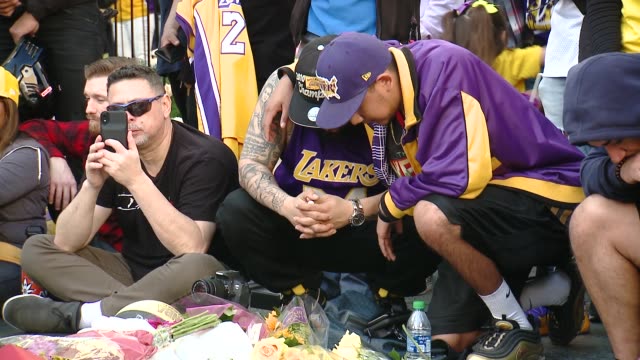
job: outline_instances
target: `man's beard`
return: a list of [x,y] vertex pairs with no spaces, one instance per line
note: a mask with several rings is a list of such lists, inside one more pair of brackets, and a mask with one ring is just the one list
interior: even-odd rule
[[100,126],[100,122],[98,118],[96,117],[90,116],[86,116],[88,117],[89,125],[89,132],[91,137],[94,137],[100,134],[101,127]]

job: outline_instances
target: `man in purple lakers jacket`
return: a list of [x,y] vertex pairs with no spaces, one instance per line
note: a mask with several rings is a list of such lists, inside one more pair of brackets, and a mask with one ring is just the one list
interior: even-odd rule
[[[280,130],[274,140],[268,140],[263,125],[266,105],[279,81],[276,73],[272,74],[263,87],[246,135],[239,163],[240,189],[228,195],[217,214],[217,222],[225,235],[225,241],[248,277],[273,291],[300,295],[305,292],[313,293],[319,290],[322,271],[367,273],[374,293],[381,289],[397,295],[414,295],[425,289],[425,278],[435,270],[440,260],[419,238],[412,220],[407,218],[404,234],[398,238],[399,256],[403,261],[393,263],[386,260],[379,249],[376,239],[376,215],[381,195],[385,188],[374,172],[368,137],[364,126],[346,126],[336,131],[320,130],[315,124],[315,116],[323,99],[315,73],[317,58],[326,44],[336,36],[325,36],[312,41],[303,48],[295,69],[295,92],[289,108],[292,121],[285,130]],[[405,299],[397,298],[403,305]]]
[[434,337],[443,339],[458,352],[470,345],[479,337],[481,325],[490,318],[494,318],[495,331],[477,341],[468,359],[504,359],[515,353],[542,356],[542,345],[512,291],[517,295],[533,266],[562,265],[570,261],[570,248],[565,226],[566,216],[584,197],[579,180],[579,167],[582,156],[549,121],[496,73],[465,49],[437,40],[419,41],[402,48],[394,48],[370,36],[346,32],[331,42],[320,55],[316,71],[326,98],[316,116],[320,128],[335,129],[347,124],[365,123],[373,128],[372,154],[376,172],[391,187],[382,197],[377,228],[379,246],[388,259],[396,258],[390,239],[394,223],[412,214],[421,238],[451,265],[441,267],[429,311]]

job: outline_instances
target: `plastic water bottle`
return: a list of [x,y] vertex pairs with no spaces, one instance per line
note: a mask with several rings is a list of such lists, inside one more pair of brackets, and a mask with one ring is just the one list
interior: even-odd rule
[[421,300],[417,300],[413,302],[413,309],[414,309],[407,322],[407,329],[413,340],[408,337],[405,359],[431,359],[431,325],[424,310],[425,308],[425,303]]

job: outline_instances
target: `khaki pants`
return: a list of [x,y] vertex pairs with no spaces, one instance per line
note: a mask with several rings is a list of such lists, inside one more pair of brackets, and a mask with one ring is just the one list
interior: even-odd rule
[[121,254],[106,251],[89,246],[74,253],[65,252],[53,244],[53,235],[35,235],[26,241],[22,251],[22,267],[26,274],[52,294],[64,301],[96,302],[101,301],[102,315],[113,316],[121,309],[131,303],[142,300],[157,300],[170,304],[190,293],[192,284],[199,279],[213,275],[215,272],[224,269],[223,265],[210,255],[195,253],[184,254],[173,258],[165,264],[149,273],[138,281],[134,282],[129,267]]

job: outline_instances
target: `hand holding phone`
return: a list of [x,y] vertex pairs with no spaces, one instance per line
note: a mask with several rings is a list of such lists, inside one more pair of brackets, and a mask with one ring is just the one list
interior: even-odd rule
[[[126,148],[128,148],[128,142],[127,138],[128,132],[128,121],[126,111],[103,111],[100,116],[100,135],[102,136],[102,140],[113,139],[118,141]],[[113,148],[109,146],[104,147],[110,151],[115,152]]]
[[178,62],[186,57],[186,47],[180,45],[176,46],[170,43],[162,47],[157,49],[155,53],[157,57],[161,58],[171,64]]

